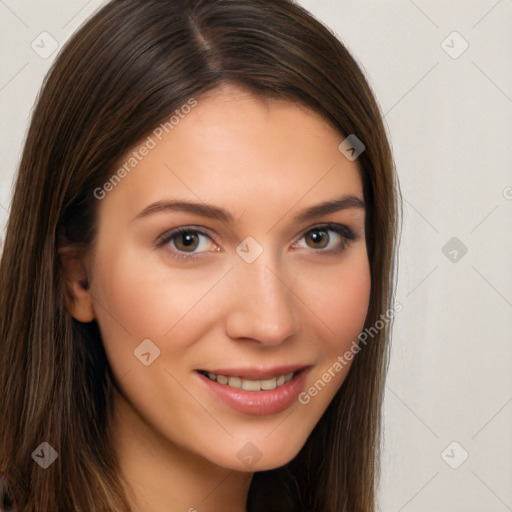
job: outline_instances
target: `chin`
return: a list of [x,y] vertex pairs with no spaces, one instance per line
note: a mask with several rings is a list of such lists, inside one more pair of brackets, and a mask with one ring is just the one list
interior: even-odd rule
[[248,472],[252,472],[265,471],[275,469],[285,465],[295,458],[304,445],[307,439],[302,442],[294,442],[292,443],[281,438],[271,442],[263,436],[259,441],[236,441],[236,448],[228,448],[221,454],[212,454],[211,461],[223,467],[237,471]]

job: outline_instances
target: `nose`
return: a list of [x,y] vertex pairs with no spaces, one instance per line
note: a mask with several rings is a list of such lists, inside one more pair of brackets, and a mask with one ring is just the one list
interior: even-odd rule
[[231,276],[233,285],[229,312],[226,322],[227,335],[233,339],[250,339],[269,346],[278,345],[299,332],[300,324],[300,317],[297,308],[297,298],[291,288],[285,272],[267,257],[265,252],[251,264],[244,261],[238,262]]

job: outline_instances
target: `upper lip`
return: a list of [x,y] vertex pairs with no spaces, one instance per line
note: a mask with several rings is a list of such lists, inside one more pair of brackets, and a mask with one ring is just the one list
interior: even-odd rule
[[202,369],[198,371],[213,373],[217,375],[222,375],[227,377],[231,376],[257,380],[268,379],[282,375],[285,375],[289,373],[294,373],[298,371],[303,370],[309,367],[308,365],[280,365],[282,366],[277,366],[265,368],[257,367],[246,367],[223,369],[219,368],[211,369]]

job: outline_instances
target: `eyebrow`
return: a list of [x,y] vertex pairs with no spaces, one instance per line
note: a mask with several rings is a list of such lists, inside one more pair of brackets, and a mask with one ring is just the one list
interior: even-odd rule
[[[178,200],[169,200],[167,201],[158,201],[148,206],[137,215],[133,220],[146,217],[156,213],[171,211],[179,211],[191,213],[204,217],[219,220],[227,224],[233,224],[236,218],[228,211],[222,208],[209,204],[199,202]],[[340,198],[320,203],[307,208],[298,213],[292,220],[297,223],[309,221],[321,216],[339,211],[356,208],[366,210],[366,203],[361,198],[350,195],[346,195]]]

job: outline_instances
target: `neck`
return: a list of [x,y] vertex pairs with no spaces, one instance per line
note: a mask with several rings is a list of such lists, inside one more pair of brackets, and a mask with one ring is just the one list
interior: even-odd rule
[[128,489],[127,493],[134,512],[167,512],[172,511],[195,512],[246,512],[246,501],[253,473],[240,472],[214,464],[203,457],[173,443],[146,423],[119,392],[114,390],[114,413],[112,437],[122,476]]

